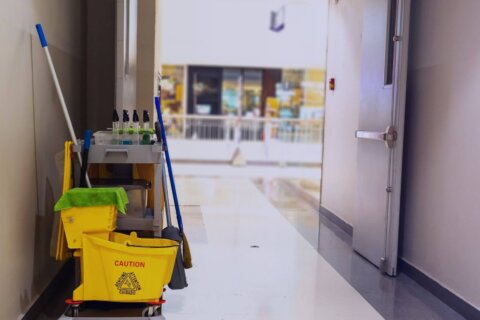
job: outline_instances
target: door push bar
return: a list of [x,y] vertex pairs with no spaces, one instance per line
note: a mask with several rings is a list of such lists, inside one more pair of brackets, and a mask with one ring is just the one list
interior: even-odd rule
[[382,141],[385,143],[386,147],[390,149],[394,147],[395,141],[397,140],[398,134],[394,127],[392,126],[388,126],[385,132],[360,131],[358,130],[356,131],[355,136],[358,139],[364,139],[371,140]]

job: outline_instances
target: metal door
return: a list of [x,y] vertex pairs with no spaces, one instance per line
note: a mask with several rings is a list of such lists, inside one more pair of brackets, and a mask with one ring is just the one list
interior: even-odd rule
[[393,276],[396,275],[400,202],[405,102],[410,8],[410,0],[366,0],[363,15],[361,84],[361,98],[358,130],[355,134],[358,140],[357,161],[357,191],[354,222],[353,247],[360,254],[379,267],[381,271]]

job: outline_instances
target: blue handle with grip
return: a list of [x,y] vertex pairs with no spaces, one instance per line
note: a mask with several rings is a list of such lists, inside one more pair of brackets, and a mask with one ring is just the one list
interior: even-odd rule
[[172,192],[174,200],[175,207],[178,226],[181,233],[183,233],[183,223],[179,206],[179,204],[175,184],[173,174],[169,152],[167,142],[166,135],[161,109],[161,105],[159,97],[155,97],[155,104],[161,130],[162,141],[165,151],[166,160],[167,164]]
[[88,129],[85,133],[83,148],[82,157],[82,164],[80,174],[80,187],[84,188],[88,187],[87,179],[88,159],[89,151],[91,143],[92,134],[92,130]]
[[88,150],[90,149],[92,134],[92,130],[88,129],[85,134],[84,140],[84,150]]
[[44,48],[48,46],[48,44],[41,24],[36,24],[36,28],[40,41],[42,47]]

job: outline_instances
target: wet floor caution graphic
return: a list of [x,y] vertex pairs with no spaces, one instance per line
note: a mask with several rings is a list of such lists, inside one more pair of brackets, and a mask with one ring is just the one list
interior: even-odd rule
[[122,274],[115,284],[120,294],[133,295],[135,295],[137,291],[141,290],[140,284],[139,283],[135,275],[135,273],[131,272],[130,273],[126,272],[123,272]]

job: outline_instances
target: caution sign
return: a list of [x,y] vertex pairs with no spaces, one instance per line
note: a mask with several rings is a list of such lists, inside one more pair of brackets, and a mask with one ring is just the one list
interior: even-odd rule
[[137,291],[141,290],[140,284],[139,283],[135,275],[135,273],[131,272],[130,273],[126,272],[123,272],[119,279],[117,281],[115,285],[119,291],[120,294],[131,295],[135,295]]

